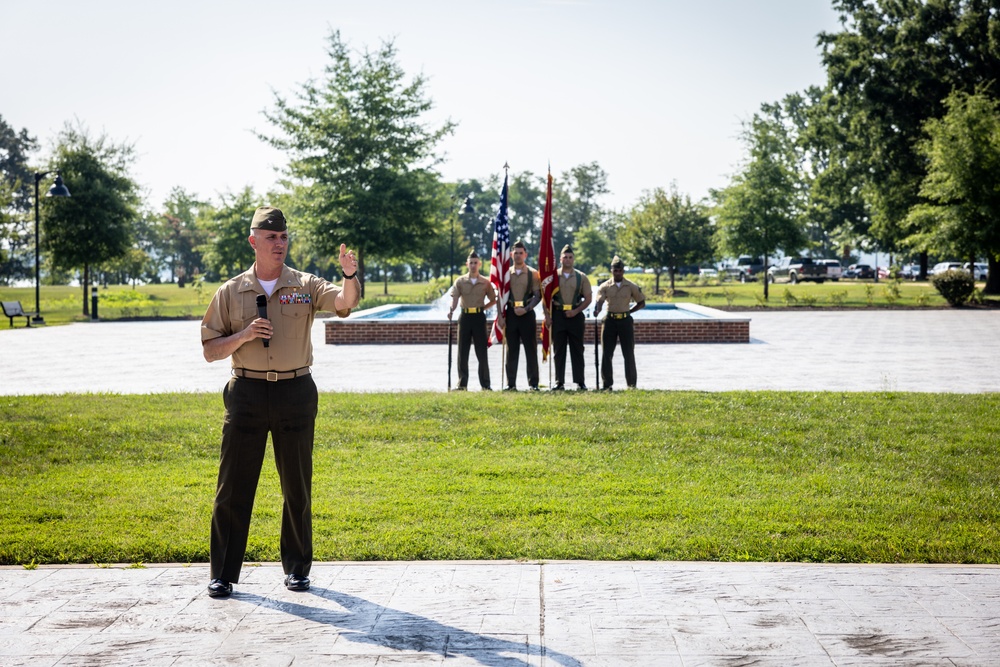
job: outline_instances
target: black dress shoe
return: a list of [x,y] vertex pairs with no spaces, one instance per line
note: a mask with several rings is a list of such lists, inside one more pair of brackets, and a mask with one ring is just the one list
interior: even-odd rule
[[587,388],[585,384],[578,384],[577,386],[577,390],[580,391],[587,391]]
[[516,386],[506,386],[503,391],[511,392],[515,392],[517,391]]
[[308,577],[294,574],[288,574],[285,579],[285,586],[288,590],[295,591],[305,591],[309,589],[310,585],[310,581]]
[[564,388],[563,384],[558,384],[551,388],[551,391],[562,391],[565,389]]
[[232,585],[230,582],[220,579],[212,579],[208,587],[208,595],[213,598],[228,597],[232,594]]

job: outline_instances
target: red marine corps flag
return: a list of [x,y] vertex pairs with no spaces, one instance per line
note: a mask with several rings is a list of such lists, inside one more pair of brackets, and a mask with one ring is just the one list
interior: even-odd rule
[[[552,182],[551,169],[549,169],[547,180],[547,188],[539,250],[538,268],[541,286],[542,303],[545,311],[550,311],[552,298],[559,285],[555,279],[557,271],[555,264],[555,258],[552,234]],[[542,332],[542,360],[546,361],[549,355],[550,345],[550,333],[543,321]]]
[[502,343],[504,338],[504,331],[501,325],[501,317],[506,311],[510,288],[510,267],[511,263],[510,240],[508,213],[508,185],[505,164],[505,178],[501,194],[499,210],[495,220],[490,275],[490,281],[497,293],[497,314],[488,343],[489,347],[495,342]]

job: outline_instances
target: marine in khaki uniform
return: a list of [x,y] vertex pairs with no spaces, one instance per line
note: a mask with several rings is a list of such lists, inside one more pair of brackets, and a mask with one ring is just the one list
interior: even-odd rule
[[[286,221],[280,209],[262,206],[254,213],[248,240],[255,253],[255,262],[249,270],[223,284],[214,295],[200,326],[203,354],[208,362],[231,358],[233,376],[223,393],[225,408],[218,479],[210,531],[210,582],[207,593],[212,597],[228,597],[239,577],[247,545],[254,498],[270,432],[283,498],[280,553],[287,589],[298,591],[308,590],[313,551],[311,513],[312,454],[315,417],[317,413],[317,388],[311,376],[312,353],[311,328],[316,312],[322,309],[346,317],[359,301],[360,290],[355,277],[358,262],[342,243],[338,260],[344,276],[343,288],[284,265],[289,243]],[[258,314],[258,299],[266,310],[266,316]]]
[[601,365],[601,375],[604,390],[611,390],[613,383],[612,361],[616,345],[620,342],[624,359],[627,386],[635,389],[637,382],[637,372],[634,351],[634,323],[631,314],[645,307],[645,297],[638,285],[624,278],[624,262],[616,255],[611,263],[612,277],[598,287],[598,297],[594,308],[595,317],[599,314],[604,303],[608,303],[608,312],[602,328],[601,341],[603,349]]
[[546,313],[546,325],[553,332],[556,384],[552,390],[564,390],[566,356],[568,347],[571,359],[573,380],[579,390],[586,390],[585,379],[584,350],[585,317],[583,312],[592,301],[592,288],[588,278],[584,273],[574,268],[574,255],[572,247],[568,243],[562,250],[560,256],[561,265],[557,274],[558,286],[552,298],[551,311]]
[[456,308],[461,302],[461,312],[458,328],[458,390],[466,390],[469,378],[469,359],[470,347],[474,344],[477,358],[480,384],[484,390],[491,390],[491,385],[487,354],[487,329],[485,312],[497,302],[496,293],[488,277],[479,274],[481,261],[474,249],[469,255],[466,262],[468,273],[456,279],[451,291],[453,300],[448,315],[450,321]]
[[534,308],[540,301],[540,280],[538,271],[526,264],[527,251],[523,242],[519,240],[513,244],[511,253],[513,264],[510,274],[510,297],[508,301],[505,320],[505,334],[508,347],[506,365],[507,385],[506,390],[516,390],[516,379],[519,362],[520,348],[524,347],[528,386],[530,391],[537,391],[539,379],[537,348],[537,329]]

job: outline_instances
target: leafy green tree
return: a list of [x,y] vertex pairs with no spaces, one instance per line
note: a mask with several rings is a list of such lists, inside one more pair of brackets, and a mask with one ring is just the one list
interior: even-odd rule
[[433,130],[421,119],[433,105],[425,95],[426,80],[420,75],[407,82],[392,42],[384,42],[376,52],[365,50],[354,58],[336,30],[328,36],[328,63],[320,80],[304,83],[293,102],[275,94],[276,108],[264,115],[280,132],[279,136],[261,138],[290,155],[287,173],[296,215],[311,227],[310,240],[320,252],[335,256],[342,241],[357,250],[364,294],[364,260],[370,255],[376,259],[393,259],[421,245],[434,234],[429,222],[435,216],[437,175],[432,169],[439,161],[434,152],[439,142],[455,128],[450,121]]
[[[807,245],[807,240],[799,219],[801,203],[796,157],[783,127],[772,119],[757,114],[745,125],[743,137],[747,147],[749,159],[727,188],[714,192],[716,221],[715,244],[719,254],[734,256],[745,254],[757,257],[764,257],[766,274],[768,257],[780,249],[788,253],[796,252]],[[769,298],[768,282],[764,279],[764,298]]]
[[677,266],[688,264],[699,264],[710,260],[713,254],[711,222],[706,207],[692,201],[689,195],[682,195],[673,184],[669,193],[660,188],[644,194],[629,215],[622,231],[619,236],[626,263],[652,268],[656,277],[655,293],[660,293],[660,278],[664,269],[668,270],[671,291],[674,291]]
[[595,221],[593,221],[577,231],[575,245],[575,267],[587,273],[600,269],[610,269],[612,248],[610,240],[599,228]]
[[[537,258],[537,244],[539,240],[545,200],[545,180],[529,171],[524,171],[510,174],[508,208],[512,240],[522,239],[525,243],[534,248],[534,254]],[[497,196],[497,205],[500,197]],[[496,190],[499,192],[500,184]]]
[[556,254],[567,243],[574,243],[577,232],[593,221],[604,217],[605,212],[600,203],[600,199],[609,192],[607,185],[607,174],[596,161],[586,164],[578,165],[563,173],[553,182],[553,238]]
[[44,235],[44,247],[50,254],[54,267],[80,270],[83,290],[83,314],[89,316],[88,289],[91,281],[90,268],[122,257],[132,246],[132,229],[140,202],[138,186],[129,173],[135,159],[134,146],[126,143],[116,144],[105,134],[93,138],[84,127],[67,124],[58,136],[50,168],[59,171],[72,196],[53,198],[48,202],[42,224]]
[[208,203],[202,200],[195,193],[190,193],[179,187],[171,189],[163,205],[162,225],[160,234],[161,244],[156,253],[165,259],[170,269],[170,282],[177,281],[179,287],[184,287],[185,283],[204,270],[201,248],[205,242],[204,233],[199,227],[198,221],[206,216],[210,208]]
[[208,210],[199,225],[203,232],[206,240],[200,248],[208,279],[213,280],[227,280],[247,270],[255,262],[252,248],[247,241],[254,212],[263,202],[248,185],[241,191],[235,194],[225,193],[219,195],[220,204]]
[[24,128],[17,132],[0,117],[0,284],[6,284],[32,275],[34,249],[33,224],[33,173],[28,164],[28,156],[37,146],[37,142]]
[[945,102],[947,113],[942,119],[930,119],[925,126],[929,138],[919,146],[929,165],[920,193],[928,202],[912,208],[907,221],[917,230],[908,240],[912,246],[942,254],[956,253],[972,262],[983,253],[989,260],[989,275],[985,293],[1000,294],[1000,176],[1000,102],[981,94],[968,94],[956,91]]
[[911,209],[924,201],[920,192],[928,165],[919,148],[926,120],[945,115],[944,99],[954,90],[971,93],[980,85],[988,97],[997,98],[997,75],[1000,70],[1000,18],[995,3],[987,0],[833,0],[834,9],[839,12],[843,31],[818,36],[828,77],[829,110],[840,126],[839,156],[824,192],[859,193],[865,202],[870,219],[867,233],[887,250],[898,249],[909,232],[905,221]]

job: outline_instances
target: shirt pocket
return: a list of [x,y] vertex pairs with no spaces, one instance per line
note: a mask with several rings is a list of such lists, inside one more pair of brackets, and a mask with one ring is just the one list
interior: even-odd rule
[[238,307],[231,310],[230,315],[232,332],[237,333],[245,329],[254,320],[258,317],[258,314],[255,302],[253,303],[243,303]]
[[281,324],[283,336],[287,338],[301,339],[309,335],[309,328],[312,318],[312,308],[311,304],[288,304],[281,306]]

